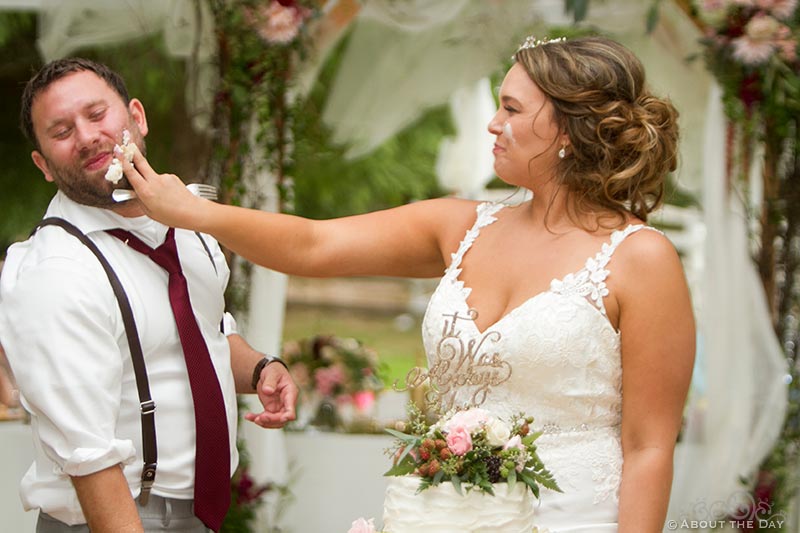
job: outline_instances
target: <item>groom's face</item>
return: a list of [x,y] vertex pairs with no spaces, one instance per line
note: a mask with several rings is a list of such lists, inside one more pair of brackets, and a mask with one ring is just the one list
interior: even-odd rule
[[129,188],[126,179],[115,184],[105,179],[105,174],[114,157],[114,146],[122,142],[122,130],[129,129],[132,141],[145,151],[143,136],[148,132],[143,105],[135,98],[126,106],[119,94],[101,78],[91,71],[76,71],[56,80],[35,97],[31,109],[31,118],[37,142],[40,148],[32,153],[33,161],[43,173],[46,180],[54,182],[68,197],[81,204],[98,207],[114,207],[111,194],[115,188]]

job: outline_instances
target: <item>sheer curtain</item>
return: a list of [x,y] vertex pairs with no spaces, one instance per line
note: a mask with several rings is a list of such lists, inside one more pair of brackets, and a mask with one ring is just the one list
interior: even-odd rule
[[705,266],[699,291],[698,336],[698,359],[689,403],[686,411],[687,425],[675,458],[675,474],[669,516],[679,527],[693,520],[711,520],[723,518],[748,497],[739,479],[752,479],[760,463],[773,446],[781,428],[787,405],[786,362],[771,325],[763,291],[749,253],[747,219],[740,199],[726,190],[725,168],[725,124],[719,87],[714,85],[709,95],[704,148],[704,185],[703,204],[706,228]]
[[533,31],[537,19],[533,3],[528,0],[442,0],[398,2],[390,0],[374,0],[366,3],[354,24],[354,29],[329,93],[322,119],[332,127],[334,141],[350,145],[349,156],[357,157],[367,153],[415,120],[428,108],[448,102],[454,91],[472,86],[482,78],[502,68],[503,62],[509,59],[521,37]]

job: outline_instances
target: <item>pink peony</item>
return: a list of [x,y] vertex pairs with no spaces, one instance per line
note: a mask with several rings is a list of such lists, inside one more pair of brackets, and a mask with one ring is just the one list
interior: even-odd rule
[[449,432],[446,437],[447,446],[452,453],[458,456],[462,456],[472,449],[472,442],[470,434],[464,427],[457,427]]
[[729,0],[704,0],[703,2],[702,9],[708,11],[712,11],[722,9],[727,7]]
[[363,391],[359,391],[353,394],[353,402],[357,410],[358,411],[363,413],[371,409],[375,402],[375,393],[370,390],[365,390]]
[[348,533],[377,533],[374,525],[374,519],[365,520],[364,518],[358,518],[357,520],[353,521],[351,527],[348,531]]

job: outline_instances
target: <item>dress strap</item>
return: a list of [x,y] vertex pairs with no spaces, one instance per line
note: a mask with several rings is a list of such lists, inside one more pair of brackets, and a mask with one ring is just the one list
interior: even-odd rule
[[566,295],[575,294],[587,298],[605,316],[606,312],[603,298],[609,294],[605,281],[610,272],[606,267],[617,247],[630,235],[644,229],[664,233],[655,228],[641,224],[630,224],[626,228],[614,231],[611,235],[609,242],[603,244],[601,250],[593,257],[588,258],[583,268],[577,272],[569,274],[562,279],[552,281],[550,291]]
[[445,277],[453,276],[456,277],[460,274],[460,266],[464,255],[472,245],[479,234],[481,229],[491,224],[497,220],[493,215],[505,207],[504,203],[484,202],[477,205],[476,209],[477,215],[475,222],[472,227],[468,230],[457,251],[451,254],[451,262],[445,271]]

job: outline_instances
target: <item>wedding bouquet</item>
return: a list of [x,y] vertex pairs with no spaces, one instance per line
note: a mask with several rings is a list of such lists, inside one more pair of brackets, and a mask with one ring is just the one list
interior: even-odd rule
[[397,440],[397,446],[392,451],[394,458],[392,468],[384,474],[390,476],[415,475],[420,478],[419,492],[447,481],[451,482],[456,491],[461,495],[463,486],[467,492],[476,489],[494,496],[493,483],[507,483],[512,487],[517,482],[523,482],[538,499],[540,486],[561,492],[553,476],[544,466],[537,453],[536,439],[542,434],[531,431],[530,425],[534,419],[518,414],[505,421],[482,408],[472,408],[455,412],[443,417],[434,424],[430,424],[424,414],[412,405],[409,409],[409,421],[403,429],[409,432],[387,429]]

